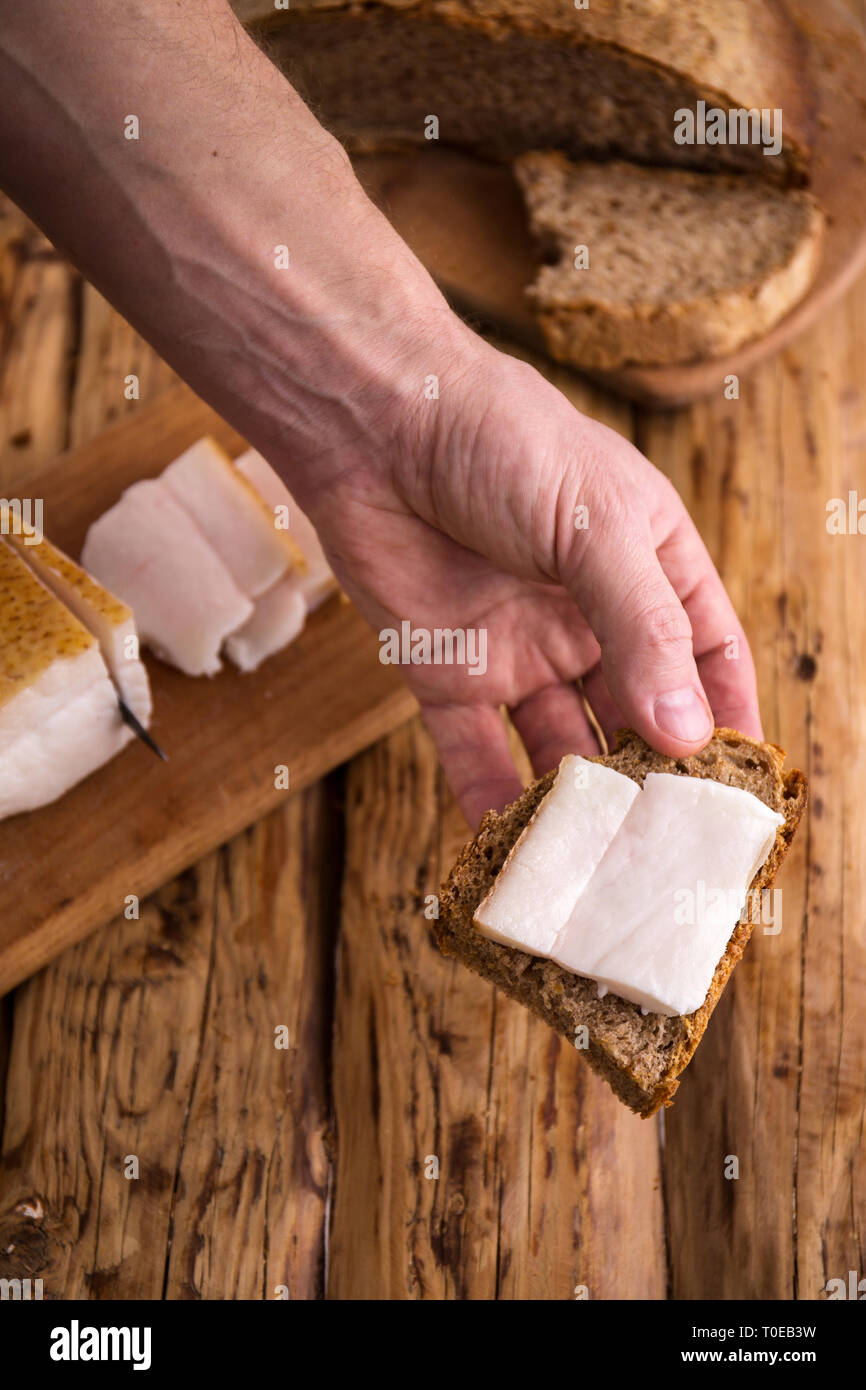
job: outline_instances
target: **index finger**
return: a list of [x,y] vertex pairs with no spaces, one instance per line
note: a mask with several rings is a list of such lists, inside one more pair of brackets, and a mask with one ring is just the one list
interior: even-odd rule
[[734,729],[750,737],[763,740],[754,663],[746,635],[720,576],[704,543],[687,513],[683,512],[673,529],[656,550],[660,564],[681,601],[691,624],[695,659],[716,724]]

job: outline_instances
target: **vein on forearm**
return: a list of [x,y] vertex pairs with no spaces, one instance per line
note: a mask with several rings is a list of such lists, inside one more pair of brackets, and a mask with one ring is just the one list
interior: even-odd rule
[[[111,0],[95,0],[83,9],[63,0],[21,8],[0,0],[0,16],[11,16],[0,45],[0,183],[103,293],[193,386],[260,448],[300,453],[313,465],[350,454],[408,390],[405,343],[420,305],[448,313],[425,273],[360,190],[344,154],[219,0],[181,8],[168,0],[150,0],[135,13]],[[140,140],[126,141],[121,127],[130,113],[141,120]],[[274,248],[287,244],[292,268],[276,270]]]

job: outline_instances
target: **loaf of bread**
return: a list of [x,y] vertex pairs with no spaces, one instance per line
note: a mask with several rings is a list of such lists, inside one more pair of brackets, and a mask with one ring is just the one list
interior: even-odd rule
[[[350,147],[358,149],[425,143],[431,138],[430,116],[438,121],[436,139],[505,161],[529,149],[556,148],[573,157],[621,158],[654,164],[747,172],[786,182],[805,181],[814,115],[802,37],[779,0],[608,0],[592,0],[588,8],[577,8],[572,0],[378,0],[361,4],[346,0],[293,0],[287,9],[275,9],[272,0],[233,0],[240,17],[265,39],[269,51],[307,98],[316,114]],[[778,157],[765,157],[759,144],[677,144],[674,139],[676,110],[695,107],[699,99],[710,107],[782,110],[784,145]]]
[[[611,993],[599,998],[595,982],[570,973],[554,963],[490,941],[477,930],[472,919],[511,849],[554,781],[553,771],[529,787],[502,815],[489,811],[474,838],[462,852],[440,894],[439,917],[432,925],[442,953],[454,956],[536,1014],[574,1044],[579,1027],[587,1028],[588,1045],[582,1054],[625,1104],[646,1118],[671,1102],[681,1074],[695,1052],[714,1008],[752,933],[750,921],[738,922],[717,968],[704,1005],[692,1015],[669,1017],[648,1013]],[[759,743],[729,729],[717,728],[711,742],[697,755],[676,761],[654,752],[638,735],[629,731],[618,735],[613,752],[597,759],[641,784],[648,772],[662,772],[709,778],[749,791],[784,818],[772,850],[751,884],[751,891],[770,889],[807,804],[806,780],[798,770],[783,772],[784,751],[772,744]]]
[[815,199],[805,191],[778,188],[754,177],[647,168],[629,163],[572,163],[556,152],[534,152],[518,157],[513,168],[526,202],[530,223],[546,261],[528,292],[551,355],[559,361],[583,367],[610,369],[629,364],[667,364],[722,356],[768,331],[801,299],[814,278],[822,250],[824,217]]

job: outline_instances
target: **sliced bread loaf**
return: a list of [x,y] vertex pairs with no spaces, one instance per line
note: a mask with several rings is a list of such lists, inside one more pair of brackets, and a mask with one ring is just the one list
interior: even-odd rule
[[[233,0],[240,17],[267,36],[267,49],[335,133],[354,149],[441,140],[503,161],[532,148],[558,148],[575,157],[622,157],[654,164],[743,171],[786,182],[805,181],[814,117],[814,100],[803,39],[780,0],[622,0],[595,0],[581,8],[571,0],[375,0],[361,5],[350,0],[298,0],[276,9],[272,0]],[[695,108],[700,99],[710,108],[783,111],[783,146],[779,155],[765,156],[759,143],[675,143],[675,112]]]
[[[573,164],[557,152],[527,152],[515,161],[515,173],[526,200],[530,224],[547,260],[528,292],[551,355],[560,362],[607,370],[630,364],[667,364],[721,356],[770,330],[802,297],[814,278],[821,256],[824,217],[813,196],[803,191],[782,190],[755,178],[643,167],[622,162]],[[575,254],[578,247],[587,247],[588,262]]]
[[[702,1008],[687,1016],[643,1015],[639,1007],[610,994],[600,999],[594,982],[568,972],[549,960],[533,957],[487,939],[474,927],[473,916],[512,848],[553,782],[553,771],[529,787],[503,814],[487,813],[475,838],[464,848],[440,894],[439,917],[432,925],[441,951],[458,959],[534,1012],[560,1034],[575,1043],[579,1026],[587,1028],[588,1042],[584,1055],[626,1105],[646,1118],[669,1105],[732,970],[740,958],[753,930],[750,922],[737,923]],[[649,771],[710,778],[748,791],[785,817],[774,846],[752,883],[752,891],[770,888],[791,843],[808,798],[805,778],[798,770],[783,772],[784,751],[774,745],[757,742],[731,730],[718,727],[710,743],[697,755],[677,761],[656,753],[634,732],[621,733],[612,752],[597,759],[641,784]]]

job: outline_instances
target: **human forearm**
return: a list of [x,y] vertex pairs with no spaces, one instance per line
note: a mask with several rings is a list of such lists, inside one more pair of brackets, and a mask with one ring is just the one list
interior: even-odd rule
[[[487,346],[453,315],[423,269],[362,193],[343,153],[235,21],[223,0],[145,0],[133,10],[116,0],[0,1],[0,181],[194,387],[279,467],[318,528],[344,589],[378,631],[410,619],[425,628],[480,629],[489,637],[490,667],[476,680],[449,666],[411,665],[408,673],[453,784],[471,818],[517,794],[519,785],[498,709],[505,703],[540,772],[566,751],[592,751],[595,740],[573,683],[579,676],[606,733],[629,723],[660,750],[676,758],[703,746],[716,719],[759,735],[754,673],[746,642],[712,564],[672,488],[625,440],[582,416],[538,373]],[[124,119],[138,116],[140,139],[124,139]]]
[[[115,0],[56,0],[25,6],[0,2],[0,182],[169,362],[249,438],[285,468],[301,492],[325,486],[372,431],[374,449],[422,396],[424,376],[447,366],[464,331],[416,260],[364,195],[341,148],[239,26],[222,0],[181,7],[170,0],[152,0],[135,13]],[[130,114],[139,118],[139,139],[125,139],[124,122]],[[435,344],[441,344],[442,362],[430,358]]]

